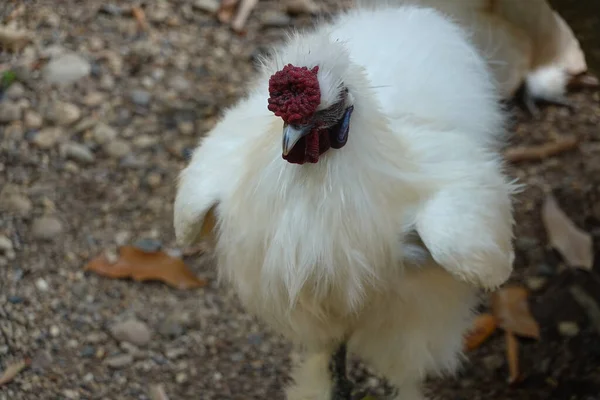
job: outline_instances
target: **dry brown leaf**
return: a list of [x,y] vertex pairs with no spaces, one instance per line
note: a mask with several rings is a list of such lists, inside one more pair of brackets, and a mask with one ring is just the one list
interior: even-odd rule
[[541,145],[531,146],[521,146],[510,148],[505,151],[504,155],[507,160],[512,162],[535,161],[542,160],[573,149],[577,148],[579,143],[579,138],[572,136],[565,136],[551,143],[545,143]]
[[104,254],[97,257],[90,261],[83,269],[91,271],[110,278],[131,278],[137,281],[157,280],[179,289],[188,289],[201,287],[206,285],[206,281],[195,276],[181,259],[170,256],[162,251],[150,252],[146,252],[131,246],[125,246],[120,248],[119,258],[112,264]]
[[222,0],[220,8],[217,14],[218,19],[221,23],[228,24],[231,22],[235,13],[239,0]]
[[12,381],[19,373],[30,365],[31,361],[27,359],[18,362],[14,364],[8,365],[0,377],[0,387]]
[[542,219],[547,232],[549,242],[555,249],[559,251],[568,265],[589,270],[593,269],[593,260],[594,256],[592,238],[589,234],[578,228],[560,208],[554,196],[548,195],[545,200],[542,210]]
[[497,318],[498,326],[504,330],[509,331],[519,336],[537,339],[540,339],[540,330],[537,322],[530,313],[527,300],[528,296],[528,292],[526,288],[519,286],[510,286],[500,289],[491,295],[492,314]]
[[475,318],[472,329],[469,331],[465,337],[465,350],[471,350],[475,349],[480,346],[483,342],[493,334],[497,327],[497,321],[495,317],[489,313],[485,313],[480,315]]
[[515,335],[509,331],[505,331],[506,345],[506,353],[508,362],[509,374],[509,378],[508,380],[509,384],[513,384],[517,382],[520,378],[519,357],[519,350],[518,341]]

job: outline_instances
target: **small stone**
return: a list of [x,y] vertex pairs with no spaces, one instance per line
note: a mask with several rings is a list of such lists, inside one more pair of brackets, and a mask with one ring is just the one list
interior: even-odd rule
[[262,16],[261,21],[264,26],[269,27],[283,27],[288,26],[291,22],[291,18],[287,14],[277,11],[266,11]]
[[92,332],[85,337],[85,342],[92,344],[97,344],[102,342],[106,340],[107,339],[107,335],[103,332]]
[[130,354],[122,354],[124,355],[120,355],[109,357],[105,360],[105,364],[114,369],[120,369],[125,367],[128,366],[133,363],[134,359],[132,355]]
[[119,231],[115,236],[115,243],[120,246],[127,244],[131,236],[131,233],[127,231]]
[[41,149],[48,149],[53,147],[60,139],[63,135],[63,131],[57,127],[52,127],[50,128],[46,128],[37,133],[33,138],[32,143],[36,146]]
[[69,142],[61,145],[61,151],[66,157],[74,160],[81,163],[91,163],[95,161],[95,157],[93,153],[85,146],[81,144],[73,142]]
[[8,211],[9,213],[13,213],[24,217],[30,214],[33,207],[30,199],[24,196],[16,193],[8,196],[0,202],[0,209]]
[[57,325],[53,325],[52,327],[51,325],[50,332],[49,330],[51,336],[54,337],[58,337],[60,334],[60,330]]
[[173,360],[181,357],[187,354],[188,350],[184,348],[175,348],[171,349],[167,349],[165,353],[165,356],[169,359]]
[[212,14],[214,14],[219,10],[220,6],[220,2],[217,0],[196,0],[193,4],[193,8],[198,10]]
[[24,302],[24,300],[23,298],[19,296],[16,296],[12,295],[14,296],[9,296],[7,297],[7,301],[12,304],[20,304]]
[[80,119],[81,115],[81,110],[76,105],[69,103],[59,102],[54,105],[53,110],[53,115],[54,119],[58,125],[68,126]]
[[105,45],[104,41],[99,37],[98,36],[94,36],[89,39],[88,47],[89,46],[90,51],[97,51],[103,49]]
[[183,92],[189,89],[191,85],[189,81],[182,76],[181,75],[178,75],[171,77],[168,82],[169,87],[174,90],[178,92]]
[[33,370],[42,371],[46,370],[52,367],[54,361],[52,355],[49,351],[41,350],[36,353],[32,359],[31,363],[31,367]]
[[33,222],[31,230],[32,235],[35,239],[42,240],[52,240],[56,239],[63,231],[63,225],[57,218],[49,216],[46,216],[35,219]]
[[160,324],[158,328],[158,332],[164,337],[170,339],[174,339],[180,336],[186,331],[180,322],[177,317],[172,316],[167,318]]
[[189,121],[180,121],[177,125],[177,127],[180,133],[184,135],[189,136],[193,134],[194,132],[194,126],[193,122]]
[[105,101],[105,95],[101,92],[90,92],[84,97],[83,102],[86,106],[93,107],[97,106],[101,104]]
[[185,383],[188,379],[188,375],[184,372],[178,372],[176,375],[175,379],[176,383],[180,384]]
[[111,157],[116,158],[121,158],[130,153],[131,151],[131,147],[129,143],[123,140],[116,139],[104,145],[104,149],[107,154]]
[[130,92],[130,98],[133,103],[140,106],[146,106],[150,103],[151,97],[150,93],[144,90],[139,89],[135,89]]
[[6,236],[2,235],[0,235],[0,253],[5,253],[12,250],[13,249],[13,245],[11,240]]
[[80,352],[80,356],[82,357],[89,358],[93,357],[96,351],[94,347],[93,346],[85,345]]
[[139,240],[134,243],[134,247],[135,247],[145,252],[154,252],[158,251],[162,248],[162,244],[163,243],[158,240],[153,239],[149,238],[144,238]]
[[20,105],[14,102],[10,101],[5,101],[0,103],[0,123],[8,123],[20,120],[22,116],[22,109]]
[[150,342],[151,338],[151,332],[146,324],[136,319],[131,319],[113,325],[110,329],[111,334],[117,341],[125,341],[138,346],[144,346]]
[[79,393],[75,390],[69,389],[65,389],[64,391],[63,389],[63,394],[67,399],[72,400],[78,400],[80,397]]
[[31,130],[39,129],[41,128],[43,124],[43,120],[41,116],[41,115],[36,112],[31,110],[27,110],[25,113],[24,120],[25,127],[28,129],[33,129]]
[[117,136],[117,131],[113,128],[103,123],[99,123],[94,127],[93,136],[95,140],[98,144],[105,144],[110,142],[114,140]]
[[90,74],[91,70],[91,64],[81,56],[73,53],[66,53],[51,60],[45,67],[43,71],[44,78],[47,82],[57,84],[70,84]]
[[149,187],[154,188],[154,189],[160,186],[162,181],[162,178],[161,174],[157,173],[150,173],[146,178],[146,183],[147,183]]
[[563,321],[558,324],[558,330],[561,335],[565,337],[574,337],[578,335],[580,331],[580,329],[577,323],[568,321]]
[[537,291],[541,289],[546,285],[547,281],[548,280],[544,277],[538,276],[534,276],[532,277],[528,277],[526,280],[526,284],[529,289],[533,291]]
[[49,284],[42,278],[38,278],[35,283],[36,288],[41,291],[45,292],[49,290]]
[[23,85],[19,82],[14,82],[5,92],[5,96],[10,100],[17,100],[22,98],[25,94],[25,89]]
[[138,136],[133,140],[133,145],[138,148],[143,149],[145,149],[153,146],[157,144],[159,140],[155,137],[145,134],[143,134]]

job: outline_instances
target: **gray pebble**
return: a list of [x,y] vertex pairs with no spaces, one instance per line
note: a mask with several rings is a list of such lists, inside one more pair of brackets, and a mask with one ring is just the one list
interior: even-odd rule
[[135,89],[130,92],[130,98],[133,103],[140,106],[146,106],[150,103],[151,97],[150,93],[144,90],[139,89]]
[[133,363],[134,359],[132,355],[130,354],[122,354],[124,355],[120,355],[109,357],[104,361],[106,365],[108,365],[110,368],[117,369],[123,368]]
[[116,139],[104,145],[104,150],[110,157],[115,158],[121,158],[130,153],[131,151],[131,147],[129,143],[120,139]]
[[105,144],[110,142],[117,137],[117,131],[113,128],[103,123],[99,123],[94,127],[93,136],[95,140],[98,144]]
[[2,235],[0,235],[0,253],[5,253],[12,250],[13,249],[13,245],[11,240],[6,236]]
[[72,159],[81,163],[91,163],[95,161],[95,157],[93,153],[85,146],[81,144],[74,142],[68,142],[61,146],[61,151],[65,157]]
[[43,71],[43,75],[45,80],[50,83],[61,84],[70,84],[90,74],[91,70],[91,65],[85,58],[73,53],[66,53],[51,60],[45,67]]
[[0,204],[0,208],[9,212],[22,216],[26,216],[30,214],[33,206],[31,200],[25,196],[18,194],[13,194],[6,197]]
[[22,84],[18,82],[14,82],[5,92],[6,99],[7,98],[11,100],[17,100],[25,96],[25,89],[23,85]]
[[20,120],[22,116],[22,109],[20,105],[14,102],[10,101],[5,101],[0,103],[0,123],[8,123]]
[[159,251],[162,247],[162,242],[158,240],[148,238],[144,238],[139,240],[134,243],[134,247],[146,252],[154,252]]
[[565,337],[574,337],[578,335],[580,331],[580,329],[577,323],[575,322],[567,321],[563,321],[558,324],[558,330],[561,335]]
[[128,342],[137,346],[143,346],[149,343],[151,339],[151,333],[147,325],[141,321],[134,319],[130,319],[113,325],[110,329],[110,333],[116,340]]
[[196,0],[193,4],[193,8],[202,11],[213,14],[217,12],[220,8],[220,4],[218,0]]
[[63,135],[63,131],[57,127],[53,127],[49,128],[46,128],[37,133],[33,138],[32,143],[36,146],[41,149],[48,149],[54,147]]
[[31,233],[35,239],[44,240],[53,240],[57,238],[63,231],[63,225],[57,218],[49,216],[45,216],[35,219],[32,224]]

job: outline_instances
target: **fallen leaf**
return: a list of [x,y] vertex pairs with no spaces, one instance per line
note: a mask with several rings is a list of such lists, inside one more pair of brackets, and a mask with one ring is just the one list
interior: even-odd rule
[[119,256],[115,263],[111,263],[106,255],[101,255],[91,260],[84,268],[85,270],[92,271],[109,278],[131,278],[137,281],[157,280],[179,289],[188,289],[201,287],[206,285],[206,281],[195,276],[181,259],[170,256],[162,251],[146,252],[132,246],[125,246],[120,248]]
[[149,396],[151,400],[169,400],[163,385],[161,384],[151,385],[149,392]]
[[560,208],[554,196],[548,195],[545,200],[542,210],[542,219],[551,245],[560,252],[565,261],[570,266],[590,270],[593,268],[593,260],[594,256],[592,238],[589,234],[577,227]]
[[509,384],[513,384],[517,382],[520,378],[519,357],[519,350],[518,341],[515,335],[509,331],[505,331],[506,345],[506,351],[508,363],[509,373],[509,378],[508,380]]
[[31,360],[25,359],[27,360],[22,360],[14,364],[8,365],[0,377],[0,387],[12,381],[20,372],[26,368],[31,364]]
[[478,347],[488,338],[493,334],[497,327],[497,321],[495,317],[489,313],[485,313],[480,315],[475,318],[472,329],[469,331],[465,337],[465,350],[472,350]]
[[492,294],[491,298],[492,314],[496,317],[499,327],[506,331],[510,331],[516,335],[536,339],[540,339],[540,330],[537,322],[530,313],[527,300],[528,296],[528,292],[526,288],[518,286],[509,286],[500,289]]
[[507,149],[504,154],[505,159],[512,162],[535,161],[539,161],[573,149],[577,148],[579,143],[579,138],[572,136],[565,136],[553,142],[530,146],[518,146]]

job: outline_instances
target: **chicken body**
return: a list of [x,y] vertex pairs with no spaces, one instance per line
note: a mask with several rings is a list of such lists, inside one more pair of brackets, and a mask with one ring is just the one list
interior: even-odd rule
[[[576,37],[566,22],[552,9],[547,0],[529,0],[523,1],[503,0],[390,0],[397,4],[412,4],[434,8],[450,16],[468,31],[474,43],[487,60],[504,98],[511,98],[522,85],[523,100],[529,111],[534,115],[538,113],[536,102],[541,101],[566,106],[571,105],[566,97],[567,86],[574,77],[587,71],[585,56]],[[588,85],[597,87],[597,82]]]
[[[190,165],[181,174],[175,206],[175,230],[182,245],[197,241],[209,208],[215,207],[215,249],[220,275],[235,289],[243,305],[275,330],[306,350],[306,360],[294,373],[294,385],[287,390],[288,400],[330,400],[332,387],[328,366],[330,356],[341,342],[347,342],[350,350],[398,387],[397,400],[422,400],[421,383],[427,374],[453,371],[459,362],[463,333],[469,326],[478,290],[501,285],[512,272],[512,240],[511,185],[503,174],[497,149],[503,138],[503,119],[493,81],[485,63],[459,28],[434,10],[407,7],[353,10],[309,33],[295,35],[263,65],[263,72],[247,97],[230,109],[194,152]],[[349,105],[354,107],[346,146],[326,151],[316,163],[297,165],[282,160],[281,144],[283,121],[267,111],[268,77],[289,63],[310,68],[317,66],[322,108],[340,98],[340,85],[347,87]]]

